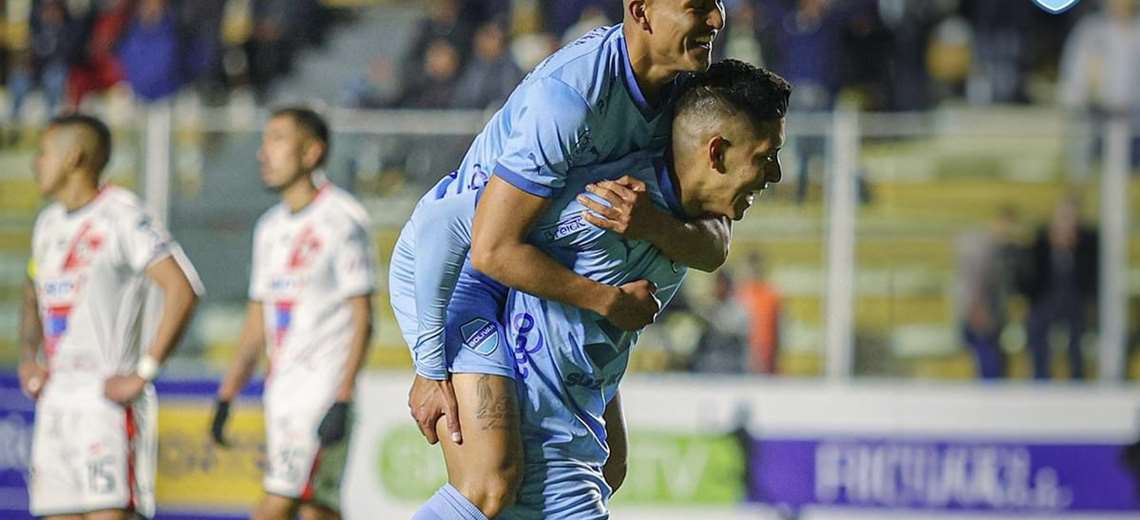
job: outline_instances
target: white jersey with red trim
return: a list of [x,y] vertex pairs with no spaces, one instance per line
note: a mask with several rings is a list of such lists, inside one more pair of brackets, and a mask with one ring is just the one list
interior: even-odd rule
[[368,214],[348,192],[326,182],[309,205],[294,214],[283,202],[268,210],[258,221],[254,235],[253,262],[249,298],[263,304],[270,372],[267,383],[271,390],[277,381],[287,378],[289,386],[304,382],[302,390],[309,399],[331,403],[346,364],[352,337],[350,298],[373,293],[376,278]]
[[174,257],[198,293],[202,292],[201,284],[193,267],[166,230],[147,212],[133,193],[110,185],[102,189],[96,198],[86,205],[70,212],[57,202],[39,213],[33,232],[33,255],[29,273],[34,282],[44,331],[44,346],[52,380],[64,375],[103,380],[106,376],[133,372],[140,356],[140,335],[146,280],[144,273],[149,266],[169,256]]

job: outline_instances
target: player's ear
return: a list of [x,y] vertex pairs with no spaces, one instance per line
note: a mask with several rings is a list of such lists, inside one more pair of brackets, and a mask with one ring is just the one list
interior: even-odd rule
[[647,31],[652,32],[646,13],[646,5],[648,0],[626,0],[626,11],[625,16],[628,18],[626,23],[638,26]]
[[725,163],[725,156],[728,148],[731,144],[727,139],[720,135],[714,135],[707,143],[707,150],[709,163],[713,169],[722,174],[727,173],[727,169]]
[[309,139],[306,145],[302,158],[306,169],[312,170],[316,169],[321,159],[325,152],[326,146],[316,139]]

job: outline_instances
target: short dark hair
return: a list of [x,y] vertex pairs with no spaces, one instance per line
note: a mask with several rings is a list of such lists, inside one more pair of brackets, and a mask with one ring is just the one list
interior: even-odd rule
[[65,128],[72,127],[81,128],[92,133],[95,139],[95,156],[89,158],[90,164],[95,170],[96,175],[100,175],[109,161],[112,151],[112,140],[110,128],[99,119],[90,115],[79,113],[57,116],[49,122],[48,128]]
[[329,126],[324,118],[314,110],[303,106],[287,106],[275,110],[272,114],[272,118],[283,117],[290,117],[295,124],[320,142],[323,146],[324,150],[316,165],[318,167],[324,163],[329,154],[331,143]]
[[678,117],[690,113],[702,114],[712,112],[727,114],[745,113],[754,126],[765,121],[777,120],[786,116],[792,87],[784,78],[766,69],[733,59],[727,59],[711,65],[707,71],[690,73],[684,78],[675,106],[675,113]]

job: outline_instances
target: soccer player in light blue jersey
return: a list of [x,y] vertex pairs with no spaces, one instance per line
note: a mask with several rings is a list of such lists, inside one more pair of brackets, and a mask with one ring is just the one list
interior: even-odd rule
[[[788,85],[776,76],[742,63],[719,63],[684,87],[673,131],[674,155],[640,151],[610,164],[571,169],[561,194],[540,214],[527,238],[558,262],[600,284],[618,286],[639,280],[651,294],[657,286],[656,298],[668,302],[686,271],[649,241],[629,239],[603,229],[607,222],[629,222],[622,214],[645,212],[646,200],[681,220],[712,214],[738,220],[751,203],[751,194],[780,179],[776,155],[782,143],[782,118],[787,102]],[[513,518],[605,518],[604,501],[625,474],[621,458],[609,457],[609,447],[622,452],[624,438],[618,401],[612,398],[636,333],[621,330],[600,314],[565,303],[547,301],[512,290],[510,343],[528,405],[523,415],[527,474],[522,501],[503,515]],[[422,202],[398,242],[392,265],[393,302],[404,334],[415,335],[417,326],[410,314],[439,316],[449,303],[436,287],[453,285],[472,236],[471,215],[481,192],[471,192]],[[417,518],[484,518],[479,510],[445,487]],[[465,338],[465,348],[487,355],[500,347],[491,324],[484,323],[467,330],[453,331]],[[506,421],[501,408],[480,401],[476,413]],[[395,296],[402,292],[432,295],[412,302]],[[577,195],[588,188],[599,200]],[[630,177],[618,183],[608,181],[624,174]],[[560,383],[553,374],[572,374]],[[429,233],[417,233],[417,225],[431,229]],[[675,157],[677,169],[669,167],[668,159]]]
[[[594,311],[623,330],[636,330],[651,321],[659,307],[644,281],[619,287],[598,283],[571,271],[522,239],[544,209],[566,186],[569,169],[612,161],[637,151],[662,148],[667,140],[673,83],[678,73],[707,69],[713,40],[725,24],[722,0],[623,0],[625,14],[621,25],[598,29],[555,53],[529,74],[475,139],[459,168],[426,197],[442,198],[487,185],[484,199],[472,235],[472,260],[479,271],[464,268],[459,290],[451,296],[447,322],[419,323],[416,335],[409,338],[417,373],[408,403],[424,435],[434,444],[441,415],[446,418],[443,444],[451,486],[444,489],[492,517],[514,498],[521,472],[521,444],[517,424],[514,367],[499,320],[508,287]],[[646,212],[645,238],[678,263],[709,271],[724,263],[731,229],[728,219],[712,218],[682,221],[664,211]],[[393,298],[416,298],[413,294],[393,294]],[[415,234],[431,234],[422,225]]]

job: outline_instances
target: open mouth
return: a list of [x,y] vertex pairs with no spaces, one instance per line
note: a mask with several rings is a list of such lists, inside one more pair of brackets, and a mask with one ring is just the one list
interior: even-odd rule
[[702,36],[692,38],[691,40],[694,48],[708,51],[712,49],[712,44],[716,37],[716,33],[710,33]]

